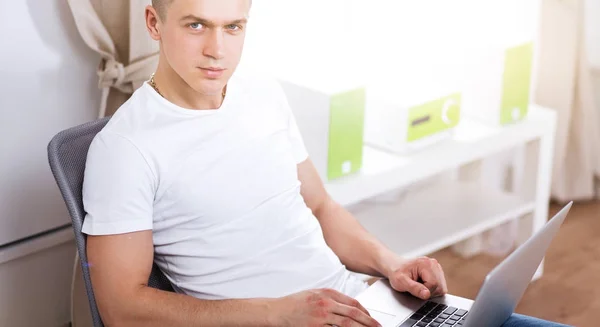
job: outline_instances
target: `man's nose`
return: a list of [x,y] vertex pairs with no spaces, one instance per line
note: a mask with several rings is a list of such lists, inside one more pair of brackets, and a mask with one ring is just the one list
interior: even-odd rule
[[224,56],[224,33],[218,29],[213,29],[207,36],[205,46],[203,52],[204,55],[210,57],[214,59],[222,59]]

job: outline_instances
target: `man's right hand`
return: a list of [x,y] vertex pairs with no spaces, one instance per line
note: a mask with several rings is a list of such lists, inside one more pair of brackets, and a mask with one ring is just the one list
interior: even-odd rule
[[332,289],[307,290],[278,299],[273,306],[273,312],[276,316],[276,326],[329,326],[352,327],[380,327],[381,325],[369,315],[368,311],[356,300]]

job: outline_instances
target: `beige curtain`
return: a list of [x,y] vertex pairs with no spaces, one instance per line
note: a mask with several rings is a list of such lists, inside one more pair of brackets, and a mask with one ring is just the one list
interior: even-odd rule
[[600,111],[595,96],[593,70],[587,57],[584,14],[584,0],[542,0],[541,17],[539,63],[534,102],[556,110],[558,114],[558,122],[552,185],[552,197],[556,200],[562,202],[573,200],[588,200],[596,197],[596,181],[600,173]]
[[[102,98],[98,111],[98,117],[110,116],[117,110],[144,81],[148,79],[155,70],[158,62],[158,44],[149,37],[145,24],[144,9],[152,0],[68,0],[78,31],[87,45],[102,57],[98,67],[99,86],[102,90]],[[73,327],[84,327],[93,326],[86,292],[77,255],[74,262],[71,304],[71,319]]]
[[99,86],[103,91],[103,95],[99,110],[99,117],[112,115],[122,103],[126,101],[133,91],[139,87],[155,71],[158,61],[158,44],[149,37],[145,24],[144,9],[152,1],[148,0],[68,0],[78,30],[86,44],[92,49],[100,54],[102,59],[98,67]]

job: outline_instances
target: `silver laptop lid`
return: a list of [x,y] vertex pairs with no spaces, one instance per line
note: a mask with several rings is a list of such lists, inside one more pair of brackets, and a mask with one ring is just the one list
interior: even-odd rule
[[488,274],[480,290],[468,315],[464,327],[477,327],[486,326],[495,327],[500,326],[510,317],[525,291],[536,271],[542,261],[549,246],[566,217],[572,205],[571,201],[548,222],[545,226],[511,254],[499,265]]

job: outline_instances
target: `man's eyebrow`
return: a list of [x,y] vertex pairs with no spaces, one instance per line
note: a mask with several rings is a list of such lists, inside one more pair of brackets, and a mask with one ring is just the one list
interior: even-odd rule
[[247,19],[245,18],[241,18],[243,19],[238,19],[233,21],[226,25],[233,24],[243,24],[247,23]]
[[[205,19],[191,14],[185,16],[180,19],[180,21],[192,21],[197,22],[210,27],[217,25],[216,23],[206,19]],[[237,19],[233,21],[227,23],[224,25],[237,24],[243,24],[247,23],[247,19],[245,18],[241,18],[243,19]]]

